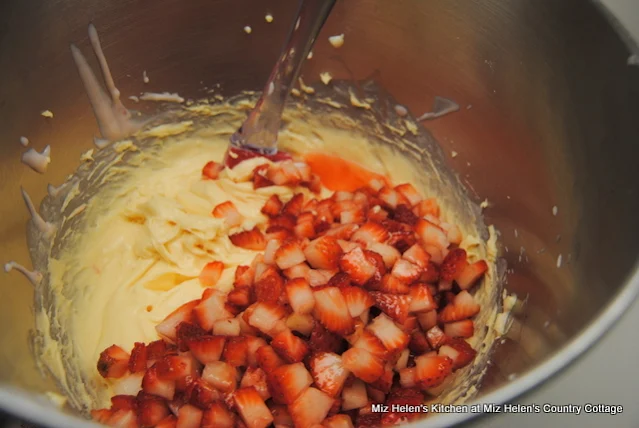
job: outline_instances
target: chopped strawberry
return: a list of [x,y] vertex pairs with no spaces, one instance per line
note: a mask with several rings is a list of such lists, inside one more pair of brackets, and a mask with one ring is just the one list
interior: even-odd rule
[[267,172],[266,177],[275,184],[279,186],[284,185],[292,186],[299,184],[302,178],[300,173],[291,160],[287,160],[270,166]]
[[408,335],[404,332],[386,315],[382,313],[375,318],[366,328],[375,335],[389,351],[393,352],[405,348],[408,344],[409,339]]
[[463,237],[462,238],[462,233],[458,226],[456,225],[447,225],[442,224],[442,228],[446,231],[447,238],[451,244],[459,245],[462,241]]
[[261,337],[257,336],[244,336],[244,341],[246,344],[247,359],[247,363],[249,367],[258,367],[257,350],[262,347],[267,345],[266,340]]
[[216,285],[220,278],[224,269],[224,263],[217,261],[207,263],[200,273],[199,278],[201,284],[208,287],[212,287]]
[[351,200],[336,201],[332,208],[333,214],[335,217],[339,217],[341,225],[352,224],[359,224],[365,222],[365,212],[362,207],[357,204]]
[[325,236],[329,236],[338,239],[349,240],[355,232],[359,227],[357,224],[332,224],[325,232]]
[[176,339],[176,330],[178,325],[182,322],[193,322],[193,310],[197,307],[200,302],[198,299],[184,304],[168,315],[161,323],[156,326],[156,330],[161,337],[169,342],[174,343]]
[[345,414],[336,414],[324,420],[322,424],[323,428],[353,428],[352,420],[349,415]]
[[314,291],[316,318],[330,331],[339,334],[346,335],[352,333],[354,330],[353,320],[351,316],[345,299],[338,287],[328,287]]
[[439,318],[441,322],[446,323],[454,321],[458,321],[472,317],[480,312],[480,305],[476,303],[475,298],[466,291],[464,290],[455,296],[453,302],[448,304],[439,314]]
[[409,358],[411,353],[409,349],[404,349],[399,355],[395,364],[393,368],[397,372],[407,367]]
[[343,350],[344,342],[340,337],[329,331],[320,323],[316,322],[309,338],[309,347],[314,352],[330,352],[341,353]]
[[272,266],[268,266],[258,279],[255,281],[254,288],[256,300],[262,302],[277,302],[284,291],[284,281],[278,272],[276,268]]
[[422,273],[421,278],[420,276],[420,281],[427,283],[437,283],[439,280],[439,269],[437,265],[429,261],[429,262],[426,268]]
[[131,373],[144,372],[147,368],[147,349],[145,344],[140,342],[135,342],[134,347],[131,352],[131,354],[128,363],[128,369]]
[[350,276],[354,282],[359,285],[363,285],[375,275],[377,271],[377,266],[368,259],[362,249],[358,247],[343,255],[339,263],[342,270]]
[[294,235],[294,231],[281,226],[269,226],[266,230],[265,238],[267,241],[272,240],[276,240],[280,242],[286,241],[295,237]]
[[397,191],[389,187],[385,187],[380,190],[378,194],[378,198],[388,207],[395,209],[398,205],[403,204],[407,204],[408,202],[407,198]]
[[268,373],[268,377],[271,394],[276,402],[283,404],[291,404],[313,383],[313,379],[310,373],[308,372],[303,363],[294,363],[296,364],[284,365],[279,367],[272,372]]
[[184,355],[167,355],[154,364],[158,378],[161,380],[170,380],[177,381],[193,374],[194,370],[193,362],[190,356]]
[[218,178],[220,173],[224,168],[224,165],[217,163],[213,161],[208,161],[205,165],[202,170],[202,177],[206,179],[212,179],[214,180]]
[[404,259],[399,259],[395,264],[392,269],[391,274],[406,284],[410,284],[417,280],[421,275],[422,270],[419,266],[412,263]]
[[236,368],[227,362],[219,361],[212,361],[214,362],[207,363],[204,368],[202,374],[202,379],[212,385],[213,387],[222,392],[231,392],[235,390],[237,382],[237,372]]
[[146,347],[147,353],[147,362],[154,362],[160,359],[165,355],[171,353],[176,353],[175,345],[171,345],[167,344],[164,340],[158,340],[149,343]]
[[278,228],[282,228],[287,230],[291,235],[293,231],[296,224],[296,216],[287,213],[283,213],[270,219],[269,223],[269,227],[266,232],[272,232],[273,229]]
[[327,394],[332,397],[337,397],[340,393],[349,374],[349,372],[343,365],[341,357],[334,353],[321,352],[315,354],[311,357],[309,365],[313,379],[318,388]]
[[265,177],[268,169],[268,164],[263,164],[265,165],[260,165],[254,168],[252,177],[253,189],[258,189],[275,185],[272,181]]
[[245,286],[241,286],[231,290],[227,296],[227,302],[240,308],[245,308],[251,304],[254,300],[252,288]]
[[401,256],[398,250],[394,247],[390,245],[378,242],[369,245],[369,249],[374,252],[380,255],[383,261],[386,268],[391,268],[397,261]]
[[417,223],[415,227],[416,232],[420,236],[423,241],[425,245],[433,246],[441,250],[448,248],[449,243],[446,235],[441,228],[434,224],[422,218]]
[[371,245],[375,243],[382,243],[386,241],[389,236],[388,232],[381,224],[374,222],[369,221],[361,226],[356,232],[352,235],[351,240],[366,245]]
[[248,287],[252,286],[254,274],[253,269],[249,266],[237,266],[234,276],[234,283],[233,283],[235,287]]
[[185,396],[188,400],[189,403],[202,409],[206,409],[212,405],[213,403],[222,398],[222,394],[207,382],[200,378],[196,378],[191,380],[185,392]]
[[301,193],[297,193],[287,202],[284,205],[282,209],[282,213],[291,215],[295,217],[299,216],[301,214],[304,203],[304,195]]
[[[395,387],[389,394],[385,403],[391,409],[396,408],[401,409],[400,406],[418,408],[424,404],[424,394],[417,388],[405,388]],[[382,425],[396,425],[402,423],[413,421],[420,417],[420,412],[406,412],[392,411],[382,415]]]
[[213,326],[212,333],[217,336],[239,336],[241,332],[240,324],[238,318],[231,318],[229,319],[216,321]]
[[370,332],[365,330],[355,342],[352,348],[357,348],[366,350],[373,355],[381,359],[385,359],[388,355],[388,351],[384,345],[375,335]]
[[407,250],[406,250],[402,256],[402,258],[418,266],[423,269],[427,268],[428,264],[430,260],[430,256],[419,244],[415,244]]
[[300,333],[305,336],[309,336],[311,333],[316,323],[315,320],[311,314],[305,314],[293,313],[287,318],[286,322],[286,326],[291,330]]
[[267,236],[267,243],[264,251],[263,258],[264,263],[271,265],[275,265],[275,254],[282,244],[282,241],[278,239],[269,239]]
[[272,338],[271,345],[276,352],[288,363],[294,363],[302,361],[308,353],[309,349],[307,345],[303,340],[296,336],[289,330],[284,330]]
[[144,427],[151,427],[156,425],[170,414],[170,411],[164,399],[154,395],[148,394],[144,392],[140,392],[137,397],[132,397],[136,405],[137,419],[139,424]]
[[467,255],[465,250],[460,248],[455,248],[450,251],[446,256],[443,261],[440,267],[440,279],[446,281],[451,281],[468,265],[467,260]]
[[262,208],[260,212],[270,217],[274,217],[280,214],[283,204],[278,195],[274,194],[275,195],[271,195]]
[[222,359],[226,362],[234,367],[240,367],[248,365],[248,358],[247,354],[248,350],[248,346],[247,337],[241,336],[239,337],[227,337],[226,344],[223,353]]
[[265,401],[271,397],[267,383],[267,376],[263,369],[256,367],[248,367],[244,374],[240,383],[240,388],[253,387],[257,391],[261,398]]
[[437,202],[434,198],[430,198],[420,201],[414,208],[415,212],[418,216],[423,217],[429,215],[436,217],[440,217],[440,208]]
[[422,331],[418,330],[411,331],[408,347],[412,353],[416,355],[420,355],[432,350],[431,346],[426,336]]
[[195,406],[188,404],[186,404],[179,408],[176,427],[183,428],[199,428],[203,415],[203,411]]
[[352,372],[357,377],[368,383],[376,381],[384,372],[384,365],[379,359],[364,349],[360,348],[351,348],[342,354],[342,361],[344,368]]
[[246,249],[257,251],[263,251],[266,246],[266,240],[262,232],[256,227],[251,230],[244,231],[230,235],[228,235],[233,245]]
[[307,274],[311,270],[309,266],[305,263],[300,263],[300,264],[284,270],[283,271],[284,276],[289,279],[300,278],[306,278]]
[[367,216],[369,221],[382,222],[382,221],[387,219],[389,215],[389,213],[379,205],[374,205],[373,207],[368,210]]
[[271,373],[277,368],[285,364],[280,357],[270,345],[266,345],[261,347],[256,351],[256,355],[257,365],[261,368],[267,373]]
[[128,369],[130,355],[122,348],[116,345],[112,345],[101,353],[97,365],[98,371],[103,378],[119,378],[125,375]]
[[399,204],[396,208],[392,213],[393,220],[412,226],[416,225],[419,219],[419,217],[413,213],[409,206],[404,204]]
[[370,385],[366,385],[366,390],[369,397],[371,403],[382,403],[385,401],[386,397],[386,393],[385,393],[378,389],[374,388]]
[[269,334],[277,325],[277,323],[285,317],[286,313],[285,309],[275,303],[267,302],[259,302],[248,308],[244,315],[248,314],[248,319],[247,321],[249,325],[256,328],[265,334]]
[[422,356],[415,358],[416,367],[415,368],[415,376],[419,384],[423,388],[429,388],[437,386],[444,382],[447,376],[451,375],[453,362],[448,356],[428,355],[422,355]]
[[343,390],[342,395],[342,410],[345,411],[362,408],[368,404],[368,397],[367,393],[366,386],[361,380],[355,379],[350,385],[346,385]]
[[309,269],[306,273],[305,278],[311,287],[318,287],[322,286],[327,285],[331,278],[336,274],[334,270],[313,269]]
[[303,278],[290,279],[286,284],[286,291],[289,303],[294,312],[301,314],[307,314],[311,312],[315,305],[315,301],[312,290],[308,282]]
[[466,366],[474,359],[477,353],[465,340],[457,338],[451,339],[438,350],[440,355],[449,357],[453,362],[453,370],[455,370]]
[[403,184],[397,185],[394,189],[402,195],[408,202],[410,206],[414,206],[421,202],[423,198],[414,186],[409,183],[405,183]]
[[276,404],[272,402],[269,405],[269,407],[274,419],[273,423],[275,427],[292,427],[294,426],[292,418],[291,418],[286,405],[280,404]]
[[304,250],[304,255],[310,266],[316,269],[335,269],[338,265],[339,260],[342,255],[342,250],[338,243],[336,238],[328,236],[322,236],[310,242]]
[[213,403],[206,409],[204,411],[200,427],[203,428],[235,428],[236,417],[235,414],[228,410],[225,405],[218,401]]
[[484,274],[487,271],[488,267],[487,263],[483,260],[481,260],[466,266],[454,278],[457,283],[462,290],[467,290],[479,280]]
[[393,364],[387,362],[384,366],[384,370],[381,376],[375,381],[369,385],[371,387],[377,390],[382,392],[382,394],[386,394],[390,391],[393,384],[394,378]]
[[193,339],[206,335],[206,331],[204,330],[196,324],[185,322],[181,322],[178,326],[176,330],[177,342],[178,351],[185,352],[189,350],[188,342]]
[[297,221],[294,230],[296,236],[300,238],[313,238],[316,233],[314,224],[315,222],[315,218],[313,214],[309,212],[303,212],[297,217]]
[[111,397],[111,410],[113,411],[122,409],[127,410],[131,409],[136,410],[137,406],[136,396],[130,395],[116,395]]
[[111,416],[113,415],[114,411],[109,409],[97,409],[89,411],[93,420],[97,422],[102,424],[106,424]]
[[340,290],[344,298],[350,314],[354,318],[360,316],[365,311],[373,305],[375,301],[371,295],[365,290],[359,287],[351,286],[341,287]]
[[233,314],[227,311],[225,307],[226,299],[226,295],[221,291],[211,288],[207,288],[204,292],[201,300],[192,310],[193,313],[198,324],[205,330],[212,330],[214,324],[217,320],[232,318]]
[[434,326],[426,332],[426,337],[429,343],[432,348],[437,349],[448,341],[448,338],[442,330],[438,326]]
[[130,409],[123,409],[112,412],[105,424],[109,426],[115,427],[126,428],[138,428],[138,424],[136,414],[134,410]]
[[321,423],[325,419],[333,404],[334,400],[327,394],[315,388],[307,388],[289,407],[289,411],[296,427],[309,428]]
[[227,201],[220,204],[216,205],[212,211],[212,215],[216,218],[220,219],[224,219],[227,226],[231,228],[241,225],[243,221],[243,217],[240,213],[235,205],[232,201]]
[[[393,294],[407,294],[410,290],[409,285],[404,282],[399,280],[398,278],[391,274],[387,274],[382,277],[381,282],[377,284],[376,289],[383,292]],[[371,286],[370,282],[367,286]]]
[[436,310],[432,310],[430,311],[417,314],[418,322],[422,330],[426,331],[433,327],[437,325],[438,321],[437,317],[438,318]]
[[467,319],[450,323],[444,324],[444,331],[447,336],[454,338],[468,338],[474,336],[474,324],[472,320]]
[[294,241],[290,241],[280,246],[277,250],[275,254],[275,261],[278,267],[283,270],[294,266],[304,262],[306,259],[303,251],[299,243]]
[[409,368],[404,368],[399,370],[400,381],[400,385],[404,388],[411,388],[418,385],[418,381],[416,377],[416,367],[411,367]]
[[148,369],[145,374],[142,383],[142,388],[145,393],[162,397],[168,400],[172,400],[175,393],[176,384],[174,380],[164,380],[159,378],[156,366],[154,365]]
[[375,291],[370,293],[370,294],[374,301],[375,306],[379,308],[383,312],[398,322],[403,323],[408,316],[409,308],[411,301],[410,297],[408,295],[404,295],[385,293]]
[[417,284],[410,287],[410,291],[409,295],[411,300],[410,301],[409,311],[414,313],[421,312],[427,312],[437,308],[437,305],[432,295],[429,290],[428,286],[424,284]]

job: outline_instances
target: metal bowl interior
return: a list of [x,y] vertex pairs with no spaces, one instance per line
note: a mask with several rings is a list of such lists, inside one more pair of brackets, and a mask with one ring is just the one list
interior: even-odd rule
[[[639,183],[634,172],[639,132],[639,68],[628,66],[629,45],[595,4],[574,0],[558,2],[549,0],[485,1],[354,0],[339,3],[319,38],[312,58],[302,70],[306,83],[319,80],[319,72],[330,71],[336,78],[357,81],[371,78],[417,115],[429,110],[436,95],[452,98],[463,107],[458,112],[424,124],[444,148],[449,164],[465,182],[476,201],[489,200],[484,219],[501,231],[502,254],[509,266],[506,288],[526,301],[504,343],[498,347],[481,388],[481,395],[505,401],[526,391],[554,373],[594,343],[632,301],[639,287],[637,274],[639,242]],[[253,1],[158,0],[151,6],[131,0],[105,2],[73,0],[53,2],[34,0],[30,2],[4,2],[0,7],[0,173],[2,260],[28,260],[24,229],[28,218],[19,194],[22,185],[37,202],[46,194],[46,182],[58,184],[77,166],[80,154],[91,147],[97,127],[68,50],[69,41],[88,51],[86,24],[93,21],[101,31],[104,49],[119,87],[126,96],[147,90],[176,92],[198,99],[204,86],[220,83],[225,94],[261,87],[277,55],[295,9],[295,2],[282,0],[263,5]],[[0,406],[30,419],[65,426],[81,424],[80,419],[68,419],[49,410],[34,395],[52,387],[36,372],[26,337],[33,324],[33,290],[23,277],[3,275],[0,290],[1,353],[0,358]],[[26,135],[38,149],[51,144],[53,161],[44,178],[19,164],[19,136]],[[329,34],[345,33],[345,45],[337,51],[326,41]],[[41,118],[40,111],[49,109],[56,114],[52,121]],[[270,25],[263,20],[268,11],[276,18]],[[142,71],[147,70],[151,83],[142,83]],[[241,31],[246,24],[254,29],[250,36]]]

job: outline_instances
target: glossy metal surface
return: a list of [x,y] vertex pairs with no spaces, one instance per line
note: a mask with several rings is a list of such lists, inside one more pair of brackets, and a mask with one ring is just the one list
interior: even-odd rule
[[[483,400],[507,400],[524,392],[562,368],[599,338],[636,296],[639,246],[639,181],[636,176],[636,159],[639,154],[639,68],[626,65],[630,50],[596,6],[581,0],[491,0],[477,1],[455,0],[347,0],[337,4],[314,48],[314,55],[302,72],[306,83],[317,81],[319,72],[330,71],[335,78],[360,80],[371,77],[417,115],[429,110],[435,95],[454,99],[462,106],[461,111],[425,124],[450,155],[449,164],[463,177],[478,200],[489,199],[486,221],[497,225],[509,269],[507,289],[528,298],[507,340],[496,353],[482,389]],[[27,261],[24,232],[27,219],[18,188],[23,185],[37,201],[44,195],[47,181],[58,185],[77,164],[80,153],[89,148],[97,129],[67,47],[72,40],[87,50],[86,24],[91,21],[99,28],[113,74],[124,95],[145,91],[177,91],[188,98],[205,95],[201,88],[219,82],[229,95],[241,89],[260,89],[274,62],[296,8],[294,1],[204,0],[157,0],[152,3],[130,0],[57,0],[4,1],[0,6],[0,210],[1,260]],[[0,380],[33,392],[46,389],[29,358],[26,334],[33,324],[29,310],[33,292],[26,280],[14,274],[0,278]],[[21,394],[0,389],[0,406],[39,421],[72,426]],[[53,163],[43,178],[20,164],[19,136],[26,135],[38,150],[51,143]],[[345,32],[345,46],[335,51],[326,37]],[[56,116],[48,121],[38,113],[50,108]],[[268,11],[276,18],[271,25],[263,21]],[[142,83],[142,70],[147,70],[151,83]],[[254,27],[251,36],[241,30],[246,24]],[[128,105],[142,110],[151,106]]]

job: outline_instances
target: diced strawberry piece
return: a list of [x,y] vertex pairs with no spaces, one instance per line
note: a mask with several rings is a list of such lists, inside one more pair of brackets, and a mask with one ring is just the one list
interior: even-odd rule
[[359,227],[357,224],[332,224],[325,232],[325,236],[329,236],[336,239],[349,240],[355,232]]
[[410,335],[410,341],[408,345],[411,352],[416,355],[420,355],[426,353],[432,349],[430,344],[426,336],[422,331],[418,330],[413,330]]
[[289,231],[289,233],[292,233],[296,224],[296,216],[287,213],[283,213],[270,219],[269,223],[269,227],[266,232],[270,232],[274,228],[283,228]]
[[188,404],[186,404],[179,408],[176,427],[181,428],[199,428],[203,415],[203,411],[195,406]]
[[225,405],[220,402],[213,402],[209,408],[204,411],[201,423],[201,428],[235,428],[236,417],[235,414],[229,411]]
[[222,394],[207,382],[200,378],[196,378],[191,380],[184,394],[189,403],[204,410],[210,407],[215,402],[222,398]]
[[275,254],[282,244],[282,241],[278,239],[267,239],[267,243],[264,251],[263,258],[263,262],[267,264],[271,265],[275,264]]
[[344,368],[352,372],[355,376],[368,383],[376,381],[384,372],[384,365],[379,359],[364,349],[360,348],[351,348],[342,354],[342,361]]
[[441,226],[444,230],[447,236],[448,241],[453,244],[458,245],[462,242],[463,237],[461,231],[457,225],[453,225],[442,223]]
[[97,422],[105,425],[113,414],[115,412],[109,409],[95,409],[90,412],[92,419]]
[[385,401],[386,397],[386,393],[385,393],[378,389],[374,388],[370,385],[366,385],[367,394],[369,397],[371,403],[382,403]]
[[234,367],[240,367],[248,365],[248,355],[247,357],[248,348],[247,337],[239,336],[241,337],[227,337],[226,344],[223,353],[222,359],[226,362]]
[[253,269],[249,266],[237,266],[234,276],[234,287],[248,287],[252,286],[254,274]]
[[410,289],[408,284],[400,280],[392,274],[387,274],[383,276],[383,277],[377,288],[381,291],[386,293],[395,294],[409,294]]
[[480,310],[480,305],[476,303],[475,299],[465,290],[456,295],[452,303],[450,303],[440,312],[439,317],[440,321],[444,323],[463,320],[475,316]]
[[250,250],[259,251],[263,251],[266,246],[266,240],[262,232],[256,227],[251,230],[244,231],[230,235],[229,236],[230,241],[231,239],[232,244],[238,247]]
[[144,427],[152,427],[156,425],[170,414],[170,411],[164,399],[159,397],[142,392],[140,392],[137,397],[132,397],[136,406],[137,419],[139,424]]
[[288,404],[292,403],[313,383],[313,379],[305,367],[303,363],[294,363],[296,364],[284,365],[279,367],[272,372],[267,374],[271,393],[275,401],[282,404]]
[[289,411],[296,427],[309,428],[321,423],[326,417],[332,406],[334,401],[329,395],[315,388],[307,388],[293,403],[289,405]]
[[176,341],[176,330],[178,325],[183,322],[193,322],[193,312],[200,302],[198,299],[184,304],[168,315],[161,323],[156,326],[156,330],[161,337],[166,340],[173,343]]
[[[257,367],[258,365],[257,353],[258,349],[268,344],[262,337],[256,336],[244,336],[244,341],[246,344],[247,359],[247,363],[249,367]],[[235,340],[240,340],[239,338]]]
[[418,266],[423,269],[427,268],[428,264],[430,260],[430,256],[419,244],[415,244],[407,250],[406,250],[402,256],[402,258]]
[[349,275],[343,272],[338,272],[330,278],[326,286],[332,286],[337,287],[341,289],[344,288],[351,287],[352,285],[351,279]]
[[282,210],[283,204],[278,195],[274,194],[275,195],[271,195],[262,208],[260,212],[270,217],[274,217],[280,214],[281,210]]
[[418,327],[418,323],[416,315],[409,315],[403,323],[397,323],[398,327],[400,327],[404,332],[409,333]]
[[[438,246],[430,244],[425,244],[424,247],[425,249],[429,254],[431,258],[431,261],[438,265],[442,263],[445,256],[445,249],[443,250]],[[427,282],[429,281],[424,281]]]
[[267,172],[266,177],[278,186],[284,185],[288,185],[290,186],[299,184],[302,178],[300,173],[291,160],[287,160],[270,166]]
[[388,207],[395,209],[398,205],[403,204],[409,204],[408,199],[400,193],[392,188],[385,187],[380,190],[378,194],[378,198]]
[[134,410],[128,409],[115,410],[104,424],[114,427],[125,428],[138,428],[138,424],[136,414]]
[[300,264],[284,270],[283,271],[284,276],[289,279],[300,278],[306,278],[307,274],[312,269],[305,263],[300,263]]
[[330,331],[338,334],[345,335],[352,333],[354,330],[353,320],[351,316],[346,302],[339,288],[335,287],[329,287],[314,291],[316,316],[321,323]]
[[275,261],[278,267],[283,270],[294,266],[304,262],[306,259],[303,251],[299,243],[294,241],[292,241],[284,244],[279,247],[275,254]]
[[243,221],[243,217],[240,213],[235,205],[232,201],[227,201],[220,204],[216,205],[212,211],[212,215],[216,218],[220,219],[224,219],[227,226],[231,228],[241,225]]
[[[424,394],[417,388],[405,388],[395,387],[389,394],[385,403],[390,409],[397,408],[401,409],[400,406],[418,408],[424,404]],[[402,423],[413,421],[420,417],[421,412],[406,412],[392,411],[382,415],[382,423],[384,426],[389,425],[396,425]]]
[[377,242],[370,245],[369,248],[372,251],[380,255],[382,258],[386,267],[386,268],[390,268],[400,259],[401,255],[397,249],[393,246],[382,243],[377,243]]
[[258,189],[266,187],[274,186],[274,183],[266,177],[266,173],[269,168],[267,164],[263,164],[265,165],[260,165],[254,168],[252,177],[253,189]]
[[206,335],[206,331],[204,330],[196,324],[183,322],[178,325],[176,330],[177,342],[178,351],[185,352],[189,350],[188,342],[193,339]]
[[258,366],[263,369],[266,373],[270,373],[280,366],[284,365],[283,361],[280,357],[270,345],[266,345],[259,348],[256,353],[256,358]]
[[277,325],[277,323],[285,317],[286,313],[285,309],[275,303],[269,302],[259,302],[248,308],[244,315],[248,314],[248,324],[266,334],[269,334]]
[[322,325],[320,323],[316,322],[309,339],[309,347],[314,352],[329,352],[342,353],[344,341],[340,337],[329,331]]
[[457,322],[448,323],[444,325],[444,332],[448,337],[457,338],[468,338],[473,336],[474,332],[474,324],[472,320],[462,320]]
[[206,179],[218,179],[220,172],[224,169],[224,165],[217,163],[213,161],[208,161],[204,166],[202,170],[202,177]]
[[273,266],[268,266],[255,282],[254,287],[254,291],[257,301],[264,302],[277,302],[284,291],[284,280]]
[[449,357],[453,362],[452,368],[455,370],[464,367],[472,362],[477,353],[464,339],[450,339],[446,344],[440,347],[439,352],[440,355]]
[[371,295],[365,290],[359,287],[347,286],[340,289],[344,298],[350,314],[354,318],[360,316],[365,311],[373,305],[375,301]]
[[300,215],[302,211],[304,204],[304,195],[301,193],[297,193],[288,201],[284,205],[282,209],[282,213],[288,214],[296,217]]
[[451,281],[468,265],[467,260],[467,255],[465,250],[460,248],[456,248],[449,251],[449,252],[444,259],[440,267],[440,279],[446,281]]
[[305,278],[311,287],[317,287],[327,285],[331,278],[335,275],[335,271],[333,270],[313,269],[309,269],[306,273]]
[[261,398],[265,401],[271,397],[267,383],[267,377],[265,372],[261,368],[255,367],[248,367],[244,374],[240,383],[240,388],[253,387],[257,391]]
[[373,320],[366,328],[375,335],[389,351],[393,352],[404,348],[407,346],[409,339],[408,335],[399,328],[395,324],[388,316],[382,313]]
[[213,387],[222,392],[231,392],[235,390],[237,382],[237,372],[236,368],[227,362],[219,361],[212,361],[214,362],[207,363],[204,368],[202,374],[202,379],[212,385]]
[[487,271],[488,267],[487,263],[483,260],[481,260],[466,266],[454,278],[457,283],[462,290],[466,290],[473,286],[484,274]]
[[420,281],[427,283],[437,283],[439,280],[439,269],[437,265],[430,261],[420,277]]
[[351,251],[343,255],[339,263],[342,270],[350,276],[354,282],[359,285],[363,285],[374,276],[377,271],[376,265],[369,260],[361,248],[356,248]]
[[131,354],[128,363],[128,368],[131,373],[144,372],[147,368],[147,349],[145,344],[140,342],[135,342],[134,347],[131,352]]
[[369,221],[381,222],[389,217],[389,213],[379,205],[374,205],[373,207],[368,210],[367,216]]
[[294,228],[295,235],[300,238],[313,238],[316,233],[314,224],[315,222],[315,218],[313,214],[309,212],[302,212],[297,218],[297,222]]
[[281,226],[269,226],[266,231],[265,239],[268,241],[271,240],[277,240],[280,242],[284,242],[290,239],[296,238],[292,229],[288,229]]
[[434,355],[436,356],[422,355],[422,356],[415,358],[415,376],[419,384],[423,388],[429,388],[437,386],[444,382],[447,376],[451,375],[453,363],[451,359],[445,356]]
[[239,320],[236,318],[231,318],[229,319],[216,321],[213,326],[212,331],[214,335],[219,336],[239,336],[241,332]]
[[290,330],[284,330],[272,338],[271,345],[276,352],[288,363],[294,363],[302,361],[308,353],[309,349],[305,342],[301,339],[293,334]]
[[410,284],[417,280],[421,275],[422,269],[418,266],[404,259],[399,259],[395,264],[392,269],[391,274],[406,284]]
[[437,349],[448,341],[448,337],[444,333],[438,326],[434,326],[426,332],[426,337],[429,343],[432,348]]
[[440,217],[440,208],[438,202],[433,198],[428,198],[430,199],[425,199],[416,204],[415,208],[415,212],[418,216],[423,217],[429,215],[436,217]]
[[404,388],[410,388],[414,387],[418,385],[418,381],[416,377],[416,367],[411,367],[409,368],[404,368],[399,371],[400,379],[400,385]]
[[332,211],[334,216],[339,217],[341,225],[348,224],[357,224],[365,222],[365,213],[362,207],[357,204],[351,200],[344,200],[333,203]]
[[286,405],[280,404],[276,404],[272,402],[269,404],[269,408],[272,414],[274,419],[273,423],[275,427],[293,427],[294,424]]
[[310,242],[304,250],[304,255],[310,266],[316,269],[333,269],[337,268],[339,260],[342,255],[342,250],[337,241],[337,239],[329,236],[322,236]]
[[217,261],[207,263],[200,273],[199,278],[201,284],[208,287],[212,287],[216,285],[220,278],[224,269],[224,263]]
[[286,322],[286,326],[291,330],[300,333],[305,336],[309,336],[311,333],[316,323],[312,315],[310,314],[305,314],[293,313],[287,318]]
[[375,291],[370,293],[370,294],[374,301],[375,306],[379,308],[383,312],[398,322],[403,323],[408,316],[409,308],[411,300],[408,295],[403,295],[384,293]]
[[362,408],[368,404],[368,397],[367,393],[366,386],[361,380],[355,379],[352,384],[345,386],[342,395],[342,410],[345,411]]
[[337,191],[333,194],[332,198],[337,202],[353,200],[354,196],[355,195],[351,192],[345,191]]
[[101,376],[105,378],[119,378],[125,375],[128,369],[130,355],[122,348],[116,345],[112,345],[101,353],[97,365],[97,369]]
[[449,245],[446,235],[441,228],[434,224],[422,218],[417,223],[415,229],[417,233],[423,241],[425,245],[433,246],[441,250],[446,249]]
[[397,372],[407,367],[409,358],[411,353],[409,349],[404,349],[398,356],[394,366],[393,369]]
[[351,419],[349,415],[345,414],[336,414],[324,420],[322,426],[326,428],[353,428],[353,424]]
[[229,292],[227,296],[227,302],[237,307],[244,308],[248,306],[252,303],[254,299],[252,289],[249,287],[244,286],[240,287],[237,287]]
[[361,226],[358,230],[354,232],[353,236],[351,238],[352,241],[360,243],[366,245],[371,245],[375,243],[382,243],[386,241],[389,236],[388,232],[381,224],[374,222],[369,221]]
[[[204,292],[201,300],[192,310],[194,316],[200,326],[207,331],[212,330],[214,324],[217,320],[232,318],[233,314],[227,311],[225,307],[226,299],[226,295],[220,291],[212,288],[208,288]],[[189,320],[183,320],[187,322]]]
[[322,352],[314,354],[310,360],[309,365],[313,379],[318,388],[327,394],[332,397],[338,397],[350,372],[343,366],[342,359],[338,354]]
[[436,310],[432,310],[430,311],[417,314],[418,322],[423,331],[426,331],[433,327],[437,325],[438,321],[438,318]]
[[294,312],[301,314],[307,314],[311,312],[315,305],[315,301],[311,287],[304,278],[296,278],[288,281],[286,285],[286,291],[289,303]]
[[194,370],[193,361],[190,356],[184,355],[167,355],[154,364],[158,378],[161,380],[170,380],[177,381],[186,378],[186,377],[194,374]]
[[363,349],[367,351],[373,355],[381,359],[385,359],[388,355],[388,351],[382,342],[375,335],[368,331],[364,330],[353,346],[353,348]]
[[420,218],[412,212],[409,206],[404,204],[399,204],[396,208],[392,213],[392,217],[395,221],[406,224],[411,226],[415,226]]
[[168,353],[176,353],[176,349],[171,349],[171,347],[175,348],[175,345],[168,345],[165,341],[161,340],[157,340],[149,343],[146,347],[147,351],[147,359],[150,363],[160,359]]
[[127,410],[131,409],[135,410],[137,406],[136,396],[130,395],[116,395],[111,398],[111,410],[113,411],[122,409]]
[[414,206],[421,202],[423,198],[414,186],[409,183],[405,183],[397,186],[394,189],[402,195],[408,202],[410,206]]
[[168,380],[160,379],[158,375],[156,366],[154,365],[148,369],[145,374],[142,383],[142,388],[145,393],[162,397],[168,400],[172,400],[175,393],[176,384],[174,380]]
[[421,312],[427,312],[437,308],[437,305],[432,295],[429,290],[428,286],[424,284],[417,284],[410,287],[410,291],[409,295],[411,300],[410,302],[409,311],[414,313]]

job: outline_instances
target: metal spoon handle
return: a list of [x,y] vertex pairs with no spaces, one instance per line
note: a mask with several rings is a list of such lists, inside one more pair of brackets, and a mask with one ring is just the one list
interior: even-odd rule
[[298,75],[302,65],[312,47],[319,32],[327,18],[336,0],[300,0],[300,4],[297,17],[290,31],[284,48],[265,86],[262,94],[255,107],[241,127],[231,138],[231,145],[238,148],[249,149],[265,154],[274,154],[277,150],[277,137],[281,121],[281,117],[287,97]]

